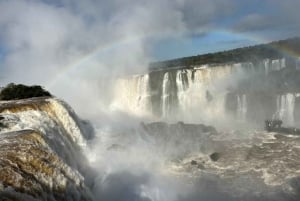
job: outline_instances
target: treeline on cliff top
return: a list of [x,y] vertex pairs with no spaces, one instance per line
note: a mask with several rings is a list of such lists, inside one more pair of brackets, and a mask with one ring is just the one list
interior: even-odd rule
[[27,86],[22,84],[18,84],[10,83],[0,91],[0,100],[14,100],[30,98],[35,97],[52,96],[51,94],[40,86],[36,85],[32,86]]
[[[293,54],[300,55],[300,37],[297,37],[273,42],[270,43],[252,46],[214,53],[210,53],[201,55],[187,57],[158,62],[154,62],[149,65],[149,69],[157,69],[175,67],[185,67],[187,68],[196,65],[212,64],[229,63],[252,62],[254,63],[260,60],[265,59],[277,59],[290,56],[289,53],[293,51]],[[288,52],[285,51],[288,50]]]

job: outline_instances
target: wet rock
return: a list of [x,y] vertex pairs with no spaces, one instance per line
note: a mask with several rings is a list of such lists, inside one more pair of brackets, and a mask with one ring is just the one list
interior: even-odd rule
[[217,133],[217,131],[213,126],[209,126],[202,124],[188,124],[183,122],[179,122],[174,124],[168,124],[164,122],[156,122],[145,124],[147,123],[142,122],[141,124],[141,128],[148,132],[150,134],[172,133],[171,134],[181,133],[187,136],[188,135],[199,135],[203,133],[209,133],[213,134]]
[[215,162],[219,160],[220,158],[220,153],[216,152],[215,152],[210,155],[210,159]]
[[4,123],[2,122],[5,118],[2,116],[0,116],[0,131],[1,129],[6,127]]
[[121,145],[117,144],[112,144],[111,146],[106,149],[109,151],[121,151],[125,150],[125,147]]
[[95,132],[94,127],[93,127],[91,122],[87,120],[81,120],[81,122],[80,122],[84,131],[83,133],[85,134],[85,139],[90,140],[92,140],[95,136]]
[[191,161],[191,165],[197,165],[197,161],[193,160]]
[[203,164],[198,164],[198,168],[202,170],[206,169],[205,168]]

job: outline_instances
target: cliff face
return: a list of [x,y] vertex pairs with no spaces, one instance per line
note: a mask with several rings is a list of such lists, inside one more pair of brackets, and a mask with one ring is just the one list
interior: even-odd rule
[[211,123],[211,120],[218,118],[226,119],[231,118],[241,121],[250,121],[258,123],[262,123],[265,119],[269,119],[273,117],[281,118],[288,124],[293,125],[300,121],[299,117],[300,111],[296,108],[299,108],[300,84],[300,73],[297,61],[289,58],[281,58],[273,60],[268,59],[252,62],[211,65],[201,65],[189,66],[188,68],[182,67],[156,70],[144,75],[139,75],[124,79],[117,80],[115,91],[115,98],[113,106],[140,116],[145,115],[174,120],[180,120],[192,122],[198,122]]
[[0,179],[1,183],[0,188],[0,197],[7,200],[92,200],[92,198],[84,178],[84,172],[86,172],[86,160],[81,152],[84,148],[86,144],[85,136],[87,135],[75,113],[64,102],[51,98],[34,98],[21,100],[0,102],[0,120],[1,124],[0,131]]

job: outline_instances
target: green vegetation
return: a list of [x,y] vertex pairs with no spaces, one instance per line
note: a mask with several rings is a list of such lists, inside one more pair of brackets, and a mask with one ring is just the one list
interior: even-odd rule
[[34,97],[51,96],[51,95],[48,91],[44,90],[41,86],[33,85],[35,86],[28,86],[20,84],[16,84],[13,83],[9,84],[1,90],[0,95],[0,100],[14,100],[30,98]]
[[286,57],[290,55],[285,55],[285,50],[288,50],[288,52],[292,52],[295,54],[300,55],[300,37],[295,37],[297,38],[292,38],[285,40],[278,41],[267,44],[258,45],[254,46],[241,48],[220,52],[194,56],[175,59],[166,61],[156,62],[150,64],[150,69],[157,69],[177,67],[183,67],[188,68],[194,65],[212,64],[229,63],[251,62],[255,63],[260,60],[268,58],[271,59],[276,59]]

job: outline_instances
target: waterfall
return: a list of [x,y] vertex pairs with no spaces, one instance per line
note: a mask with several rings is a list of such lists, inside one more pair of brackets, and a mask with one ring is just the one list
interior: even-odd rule
[[275,116],[275,118],[279,118],[280,119],[286,124],[290,126],[294,125],[294,117],[295,99],[295,95],[293,94],[287,93],[289,94],[279,95],[277,97],[277,110]]
[[[115,94],[112,107],[136,116],[143,116],[147,115],[155,119],[163,118],[173,120],[191,122],[191,123],[202,122],[209,119],[213,120],[216,116],[222,118],[226,119],[225,102],[227,92],[236,94],[237,99],[232,102],[233,115],[239,120],[246,120],[247,117],[258,122],[271,118],[274,113],[290,123],[293,123],[293,101],[292,96],[288,95],[287,98],[281,97],[276,110],[276,95],[265,93],[259,87],[273,87],[263,82],[263,79],[269,78],[271,72],[279,71],[287,67],[286,59],[265,59],[254,64],[250,62],[207,65],[197,65],[182,69],[157,70],[144,75],[137,75],[127,78],[121,78],[116,81]],[[249,80],[253,75],[254,79]],[[275,88],[275,94],[278,93]]]
[[[59,127],[63,129],[59,132],[61,136],[70,138],[74,144],[81,146],[83,149],[86,145],[86,140],[82,128],[79,126],[81,125],[80,121],[73,110],[64,102],[60,100],[52,98],[48,99],[43,99],[35,98],[37,99],[32,99],[16,101],[12,101],[2,102],[0,109],[1,114],[11,114],[21,116],[20,120],[26,122],[18,124],[18,127],[11,127],[9,131],[14,131],[20,129],[32,129],[34,125],[36,129],[42,128],[41,132],[45,133],[46,128],[43,127],[48,126],[53,126],[53,123],[44,123],[38,126],[35,120],[41,118],[40,122],[44,120],[43,118],[46,114],[45,121],[54,121]],[[12,108],[8,106],[13,103],[16,105]],[[26,116],[29,115],[29,117]]]
[[206,65],[202,66],[197,66],[192,69],[177,70],[176,75],[177,95],[178,99],[179,115],[180,119],[177,120],[183,120],[187,122],[207,122],[215,119],[215,115],[222,116],[224,113],[225,91],[226,86],[222,83],[233,73],[233,66],[231,65],[209,67]]
[[171,98],[170,95],[170,85],[169,74],[167,71],[164,75],[163,79],[162,92],[162,116],[164,117],[168,117],[168,115],[170,111],[171,108],[169,107],[171,106],[170,103],[171,102],[170,99]]
[[151,104],[150,100],[151,98],[149,84],[149,73],[144,75],[137,75],[132,77],[126,78],[121,78],[117,79],[114,88],[112,105],[111,103],[110,108],[112,110],[116,110],[125,111],[130,114],[133,114],[139,116],[148,116],[151,110]]
[[237,116],[238,120],[244,121],[246,120],[247,110],[247,105],[246,94],[241,94],[243,95],[238,95],[237,97],[238,103],[237,112]]
[[186,109],[188,103],[187,100],[188,97],[187,96],[186,89],[187,91],[189,87],[189,83],[191,80],[191,74],[187,73],[190,71],[184,70],[178,70],[176,74],[176,79],[177,91],[178,103],[181,111],[186,111],[187,107]]
[[55,201],[62,200],[92,200],[91,194],[84,179],[85,172],[88,168],[86,159],[81,151],[86,147],[85,133],[81,121],[67,104],[57,99],[51,98],[33,98],[24,100],[2,101],[0,105],[1,124],[5,126],[0,129],[0,167],[1,193],[0,197],[6,200],[5,198],[16,200],[51,200]]
[[263,60],[263,62],[265,70],[265,75],[267,75],[271,72],[273,71],[277,71],[282,69],[286,67],[286,61],[283,57],[283,59],[279,59],[273,60],[267,59]]
[[138,86],[137,84],[138,92],[137,92],[139,95],[137,101],[137,106],[141,109],[139,110],[144,111],[144,113],[151,110],[150,97],[149,90],[150,92],[149,85],[149,76],[147,73],[146,75],[140,76],[139,75],[138,82]]

